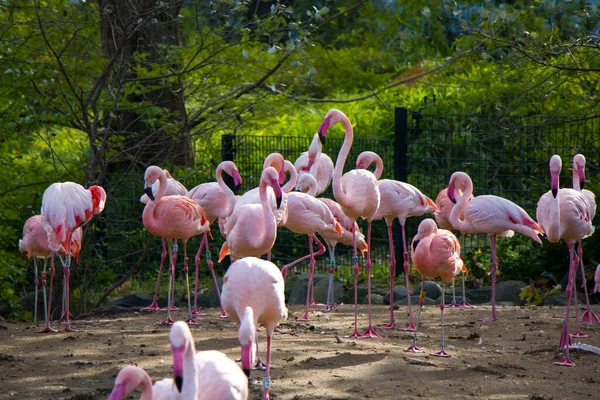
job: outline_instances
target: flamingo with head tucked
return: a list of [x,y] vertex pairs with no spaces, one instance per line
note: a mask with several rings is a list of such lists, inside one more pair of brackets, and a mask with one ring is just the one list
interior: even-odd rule
[[[162,323],[172,324],[174,320],[170,317],[172,294],[171,290],[174,285],[174,270],[176,262],[177,248],[176,239],[182,240],[184,245],[184,272],[186,276],[186,281],[188,300],[188,323],[195,323],[191,314],[191,307],[187,250],[187,242],[191,237],[202,234],[210,228],[202,207],[197,203],[188,197],[180,195],[167,196],[167,179],[163,170],[156,166],[149,166],[145,172],[145,192],[150,199],[143,212],[142,218],[144,226],[151,234],[167,239],[170,260],[167,317]],[[159,181],[158,190],[154,193],[151,186],[158,180]]]
[[177,398],[178,394],[177,390],[172,379],[165,379],[158,381],[153,385],[149,376],[145,370],[139,367],[133,365],[129,365],[122,368],[117,375],[113,389],[109,396],[108,400],[123,400],[137,388],[140,387],[141,393],[139,400],[172,400]]
[[331,182],[334,168],[333,162],[329,156],[322,152],[322,145],[318,133],[315,133],[307,152],[303,152],[294,162],[294,166],[298,172],[299,177],[307,173],[313,176],[317,182],[316,193],[315,195],[319,195],[325,191]]
[[354,267],[355,317],[354,331],[349,337],[372,338],[381,336],[373,329],[371,314],[371,291],[370,278],[371,268],[370,245],[371,223],[380,204],[380,193],[376,177],[372,172],[362,169],[353,169],[342,176],[344,165],[353,141],[353,129],[351,123],[344,113],[336,109],[331,109],[326,114],[318,130],[320,137],[324,138],[328,129],[339,122],[343,124],[345,131],[344,141],[339,153],[335,165],[333,177],[333,193],[336,200],[341,206],[343,211],[350,219],[355,221],[359,216],[367,220],[367,243],[368,247],[366,265],[368,292],[368,306],[369,324],[367,329],[362,335],[358,331],[357,325],[358,313],[358,292],[357,285],[359,270],[356,241],[356,232],[353,228]]
[[[356,164],[357,169],[369,167],[374,162],[376,166],[375,173],[381,197],[380,204],[374,217],[375,220],[384,219],[387,226],[390,257],[390,323],[379,328],[390,329],[395,326],[393,292],[394,288],[395,270],[396,261],[392,233],[392,222],[397,217],[401,225],[402,235],[405,283],[407,292],[410,293],[408,276],[409,270],[409,260],[406,243],[405,225],[407,217],[420,216],[426,213],[434,213],[437,209],[435,203],[414,186],[404,182],[388,179],[379,179],[383,171],[383,161],[375,152],[365,151],[358,156]],[[405,330],[414,330],[415,328],[410,299],[410,294],[407,298],[409,315],[409,323],[401,329]]]
[[485,318],[481,321],[488,322],[496,320],[495,293],[496,273],[498,265],[496,253],[496,236],[501,235],[512,235],[515,231],[531,238],[537,242],[542,243],[538,235],[543,232],[539,225],[520,207],[514,203],[499,196],[489,195],[474,196],[471,200],[471,195],[473,191],[473,186],[470,176],[460,171],[452,174],[448,187],[447,193],[450,200],[456,203],[451,212],[449,221],[455,229],[468,234],[484,233],[489,235],[491,250],[491,284],[492,290],[491,299],[492,313],[490,317]]
[[[203,183],[190,190],[186,195],[194,200],[204,209],[206,217],[210,225],[217,219],[223,219],[228,217],[233,210],[237,201],[237,197],[229,187],[223,181],[222,173],[225,172],[230,175],[233,179],[235,186],[239,186],[243,181],[236,166],[232,161],[223,161],[218,166],[216,170],[216,182]],[[206,259],[213,278],[218,297],[220,303],[220,292],[211,257],[208,240],[209,229],[204,234],[195,259],[196,265],[196,272],[195,281],[193,315],[201,315],[197,310],[198,277],[199,269],[199,261],[202,249],[206,248]],[[222,308],[221,317],[226,317],[227,315]]]

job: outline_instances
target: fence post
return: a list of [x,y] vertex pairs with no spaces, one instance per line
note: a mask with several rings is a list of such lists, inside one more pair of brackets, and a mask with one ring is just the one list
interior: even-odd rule
[[[406,108],[402,107],[395,107],[395,114],[394,147],[394,179],[403,182],[407,182],[408,174],[408,117],[408,113]],[[394,247],[395,255],[398,265],[403,265],[403,248],[401,227],[397,218],[393,223]],[[403,272],[403,268],[396,268],[396,278]]]
[[[221,141],[222,148],[221,149],[221,156],[222,161],[234,161],[235,157],[235,148],[234,146],[235,134],[223,134]],[[238,187],[236,188],[232,177],[227,174],[223,174],[223,180],[229,188],[230,188],[237,194]]]

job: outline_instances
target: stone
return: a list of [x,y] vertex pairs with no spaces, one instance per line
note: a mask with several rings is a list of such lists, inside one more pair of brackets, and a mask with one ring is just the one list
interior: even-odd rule
[[[327,300],[327,294],[329,283],[329,278],[328,276],[315,283],[314,288],[315,301],[325,304]],[[345,290],[343,286],[334,278],[333,281],[333,300],[335,304],[341,303],[343,299]]]
[[[442,293],[442,289],[440,285],[433,281],[424,281],[424,288],[426,295],[426,297],[431,298],[436,298],[440,297]],[[412,292],[412,296],[413,295],[419,296],[421,289],[421,283],[419,283]]]
[[491,300],[491,287],[479,287],[481,288],[469,289],[466,290],[466,297],[472,300],[468,303],[475,304],[480,304],[488,302]]
[[515,304],[525,304],[524,300],[521,300],[519,296],[523,288],[527,286],[526,282],[515,280],[510,280],[506,281],[501,281],[496,284],[496,302],[511,302]]
[[[127,295],[123,297],[119,298],[112,299],[107,302],[107,306],[132,307],[138,307],[142,308],[150,305],[153,299],[153,295],[143,295],[134,294],[130,295]],[[159,307],[166,307],[167,303],[167,299],[159,297],[158,301]]]
[[[213,283],[213,285],[208,295],[209,305],[209,307],[220,307],[220,303],[216,288],[215,288]],[[222,293],[223,278],[222,277],[217,279],[219,287],[219,289]]]
[[288,304],[306,304],[306,294],[308,283],[308,275],[299,274],[297,275],[289,276],[286,280],[286,298]]
[[[405,287],[401,285],[395,285],[393,291],[393,297],[394,303],[398,300],[399,300],[406,297],[407,295],[407,291]],[[384,297],[384,304],[389,305],[390,303],[389,289],[388,288],[387,292]]]
[[[411,304],[415,318],[416,318],[416,312],[418,308],[419,302],[419,296],[413,296],[410,296]],[[407,298],[409,297],[403,297],[405,298],[399,300],[394,303],[394,306],[400,306],[407,305]],[[437,304],[436,301],[428,297],[424,297],[424,304],[427,305],[433,305]]]
[[[383,305],[384,303],[384,296],[381,295],[377,293],[373,293],[372,291],[371,296],[371,304],[374,305]],[[368,304],[368,295],[365,295],[363,299],[363,304]]]

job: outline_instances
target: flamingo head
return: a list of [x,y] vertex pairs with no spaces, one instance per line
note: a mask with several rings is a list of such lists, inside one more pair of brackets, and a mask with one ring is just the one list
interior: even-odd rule
[[[169,340],[170,340],[173,358],[173,379],[179,392],[181,392],[183,385],[183,374],[185,354],[193,340],[191,333],[187,324],[182,321],[176,321],[173,325],[169,334]],[[192,352],[196,352],[193,349]]]
[[247,377],[249,377],[252,365],[254,363],[256,355],[256,350],[255,343],[256,327],[254,319],[254,310],[248,306],[244,310],[244,314],[239,327],[238,337],[241,347],[241,367]]
[[242,184],[242,179],[236,167],[234,170],[233,168],[231,175],[234,181],[235,186],[237,187]]
[[559,155],[553,155],[550,160],[549,165],[550,172],[551,178],[551,191],[554,198],[556,198],[558,193],[559,185],[559,176],[562,165],[562,161]]
[[455,193],[455,181],[453,180],[452,179],[447,189],[447,195],[451,202],[455,204],[456,204]]
[[321,143],[322,144],[324,144],[327,131],[332,124],[331,120],[330,112],[328,112],[320,125],[318,129],[318,136]]
[[279,183],[282,184],[285,180],[284,162],[284,158],[281,154],[277,153],[272,153],[268,155],[263,164],[263,170],[270,166],[275,168],[279,175]]
[[115,380],[115,384],[112,391],[109,396],[108,400],[122,400],[129,394],[132,392],[142,383],[145,373],[141,368],[130,365],[122,368],[119,372]]
[[581,154],[578,154],[574,156],[573,161],[573,167],[578,176],[580,184],[580,189],[583,189],[585,184],[585,167],[586,161],[585,157]]
[[276,198],[277,208],[281,207],[282,197],[282,192],[279,181],[279,176],[275,168],[271,167],[267,167],[265,170],[264,168],[261,178],[266,184],[272,187]]
[[107,198],[105,190],[100,186],[94,185],[89,188],[92,198],[93,213],[98,214],[102,212],[105,206],[106,198]]
[[155,199],[154,194],[153,196],[152,186],[150,185],[151,186],[146,186],[144,190],[145,194],[150,198],[150,200],[154,201]]

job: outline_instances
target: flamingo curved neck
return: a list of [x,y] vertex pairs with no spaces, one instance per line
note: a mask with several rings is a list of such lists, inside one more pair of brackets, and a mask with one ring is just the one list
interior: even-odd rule
[[185,398],[196,399],[197,395],[197,371],[195,359],[195,347],[193,339],[189,338],[189,343],[185,350],[184,357],[184,374],[182,390],[182,394],[186,393]]
[[267,184],[262,179],[259,186],[259,195],[262,208],[263,212],[264,224],[264,231],[262,237],[265,242],[274,240],[274,231],[276,235],[276,229],[275,217],[271,208],[267,192]]
[[353,129],[349,120],[344,116],[341,121],[345,129],[344,141],[337,158],[334,169],[333,180],[333,195],[340,204],[344,204],[349,201],[343,189],[341,180],[342,180],[343,169],[353,141]]
[[452,209],[450,215],[450,221],[453,227],[458,230],[465,233],[468,229],[468,224],[466,224],[464,220],[460,219],[460,217],[472,194],[472,181],[467,180],[464,190],[462,192],[459,190],[455,190],[456,195],[456,203]]
[[222,177],[223,167],[222,165],[218,165],[216,172],[217,183],[222,191],[224,192],[228,200],[228,213],[230,214],[234,207],[237,199],[235,195],[229,186],[224,182]]
[[141,395],[139,400],[153,400],[153,388],[151,380],[148,374],[144,372],[140,382]]
[[579,176],[579,172],[577,168],[573,168],[572,175],[572,186],[574,190],[581,191],[581,188]]
[[293,190],[293,189],[296,185],[297,181],[297,172],[294,166],[290,162],[286,161],[284,165],[285,172],[289,172],[290,176],[289,180],[285,183],[285,185],[281,187],[282,192],[287,193],[288,193]]

